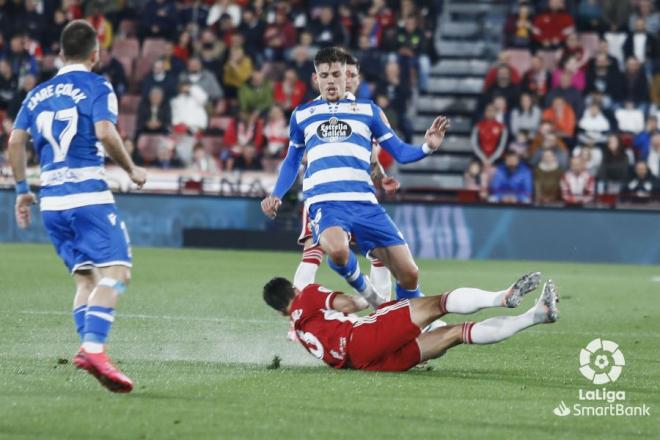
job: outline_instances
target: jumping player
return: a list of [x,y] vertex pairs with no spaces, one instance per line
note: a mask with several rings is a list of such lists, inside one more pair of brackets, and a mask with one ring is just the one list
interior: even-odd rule
[[301,291],[284,278],[274,278],[264,286],[263,295],[265,303],[292,320],[300,342],[310,353],[332,367],[379,371],[405,371],[422,362],[439,357],[449,349],[460,344],[490,344],[505,340],[522,330],[541,323],[554,323],[559,317],[556,288],[552,281],[546,282],[541,295],[533,307],[521,315],[493,317],[480,322],[470,322],[442,327],[422,334],[421,329],[448,313],[469,314],[485,308],[519,306],[523,296],[535,289],[539,284],[540,272],[523,275],[509,288],[496,293],[473,288],[460,288],[444,294],[389,302],[381,306],[375,313],[361,318],[351,314],[364,308],[363,298],[330,291],[316,284],[309,285]]
[[[314,283],[317,271],[321,263],[324,253],[320,245],[314,245],[308,212],[305,206],[302,217],[302,229],[298,241],[303,247],[303,255],[293,279],[293,285],[302,290],[306,285]],[[378,160],[378,151],[379,147],[375,141],[371,154],[371,178],[374,184],[379,185],[387,194],[396,192],[400,185],[396,179],[387,175]],[[386,298],[390,295],[392,284],[390,271],[377,258],[367,255],[371,264],[370,279],[377,291]],[[345,96],[349,99],[354,100],[360,81],[358,60],[352,55],[345,53],[346,59],[346,92]]]
[[291,116],[290,129],[290,145],[273,193],[262,201],[262,209],[267,216],[275,218],[283,196],[294,183],[303,155],[307,153],[308,165],[303,182],[303,195],[311,220],[314,243],[320,245],[329,258],[329,265],[374,307],[385,301],[361,273],[355,256],[349,247],[349,236],[353,236],[363,254],[371,254],[383,262],[392,272],[397,280],[396,290],[397,298],[421,297],[418,282],[418,269],[400,232],[383,208],[378,204],[369,171],[373,138],[401,164],[420,160],[440,147],[449,124],[446,117],[437,117],[426,133],[424,146],[412,146],[401,141],[391,129],[382,110],[370,100],[349,100],[345,98],[346,66],[344,52],[337,48],[323,48],[315,56],[316,75],[322,99],[298,106]]
[[103,386],[114,392],[131,392],[134,383],[113,365],[105,351],[105,345],[114,317],[118,296],[126,291],[132,263],[128,233],[114,204],[114,199],[104,178],[104,151],[127,172],[131,180],[140,187],[146,182],[146,170],[135,165],[126,151],[115,127],[118,114],[117,98],[110,83],[90,71],[98,59],[99,50],[96,32],[85,20],[74,20],[65,27],[61,35],[62,54],[65,64],[54,78],[37,86],[27,95],[16,118],[9,142],[10,159],[16,184],[16,218],[19,226],[24,228],[30,225],[30,208],[36,201],[26,182],[26,145],[30,135],[40,158],[41,172],[40,209],[47,232],[58,254],[72,274],[76,287],[73,309],[73,320],[82,344],[73,361],[76,366],[87,371],[98,379]]

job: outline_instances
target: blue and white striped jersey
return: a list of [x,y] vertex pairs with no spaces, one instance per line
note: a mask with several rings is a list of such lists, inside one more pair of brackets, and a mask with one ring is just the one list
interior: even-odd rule
[[41,172],[41,211],[57,211],[90,205],[114,203],[114,199],[104,178],[104,156],[103,147],[96,137],[94,125],[97,121],[106,120],[116,124],[118,112],[117,98],[110,83],[102,76],[89,72],[82,63],[64,66],[55,77],[35,87],[26,97],[14,123],[14,128],[29,131],[33,140],[34,147],[40,158]]
[[370,164],[373,136],[381,143],[393,136],[392,130],[381,115],[382,111],[371,100],[354,100],[349,97],[335,102],[318,99],[298,107],[291,116],[290,129],[290,145],[296,148],[304,148],[307,154],[307,167],[303,182],[303,194],[307,204],[325,201],[365,201],[376,203],[375,190],[370,177]]

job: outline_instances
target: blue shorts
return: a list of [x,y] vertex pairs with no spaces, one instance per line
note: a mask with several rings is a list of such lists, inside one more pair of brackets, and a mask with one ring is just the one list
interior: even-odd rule
[[325,229],[332,227],[340,227],[349,234],[357,244],[361,253],[365,255],[373,249],[406,244],[402,234],[381,205],[368,202],[342,202],[321,202],[312,204],[309,209],[310,221],[314,243],[318,244],[320,236]]
[[93,267],[105,267],[115,265],[131,266],[132,261],[129,236],[125,224],[120,218],[117,210],[114,204],[103,204],[101,205],[92,205],[60,211],[42,211],[44,226],[57,252],[71,273],[81,269],[89,269]]

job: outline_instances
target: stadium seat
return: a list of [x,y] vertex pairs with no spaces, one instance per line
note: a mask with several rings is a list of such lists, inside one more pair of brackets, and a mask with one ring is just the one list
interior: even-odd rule
[[114,40],[111,54],[118,58],[123,57],[127,58],[134,59],[138,58],[139,54],[139,43],[137,39],[133,38],[121,38]]
[[159,147],[165,142],[167,141],[167,137],[163,135],[150,135],[144,134],[139,137],[138,141],[137,146],[138,151],[143,159],[147,162],[152,162],[156,160]]
[[115,57],[122,65],[125,74],[127,79],[131,79],[133,75],[133,72],[134,58],[130,57]]
[[141,56],[142,58],[150,60],[151,63],[157,59],[164,54],[165,50],[166,42],[164,39],[152,38],[146,38],[143,43]]
[[516,69],[521,75],[528,71],[531,65],[531,54],[528,50],[524,49],[508,49],[507,52],[508,60],[508,64]]
[[585,50],[587,55],[591,58],[596,52],[598,47],[599,41],[598,34],[594,33],[581,33],[579,36],[580,45],[581,44]]
[[141,81],[151,72],[155,60],[152,60],[148,58],[144,58],[140,57],[142,58],[138,58],[135,70],[134,76],[136,81]]
[[118,35],[122,38],[132,38],[137,36],[137,32],[138,24],[137,22],[133,20],[123,19],[119,24],[119,30]]
[[557,56],[557,51],[540,50],[538,53],[539,57],[543,60],[545,68],[550,71],[553,71],[557,66],[558,61]]
[[127,95],[122,96],[120,104],[120,112],[123,113],[133,115],[137,113],[139,105],[141,100],[141,96],[137,95]]
[[134,139],[136,133],[137,117],[135,114],[120,113],[118,120],[119,129],[122,136],[130,139]]
[[479,201],[479,191],[474,190],[460,189],[462,190],[458,190],[458,199],[460,203],[475,203]]

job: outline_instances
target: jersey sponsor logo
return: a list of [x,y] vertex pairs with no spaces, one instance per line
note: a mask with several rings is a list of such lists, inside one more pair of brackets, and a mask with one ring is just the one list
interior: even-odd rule
[[326,122],[319,125],[317,129],[317,136],[322,140],[326,142],[342,142],[352,135],[352,130],[349,124],[340,120],[336,117],[332,117]]
[[294,323],[295,322],[302,316],[303,310],[301,309],[295,309],[291,314],[291,319]]

